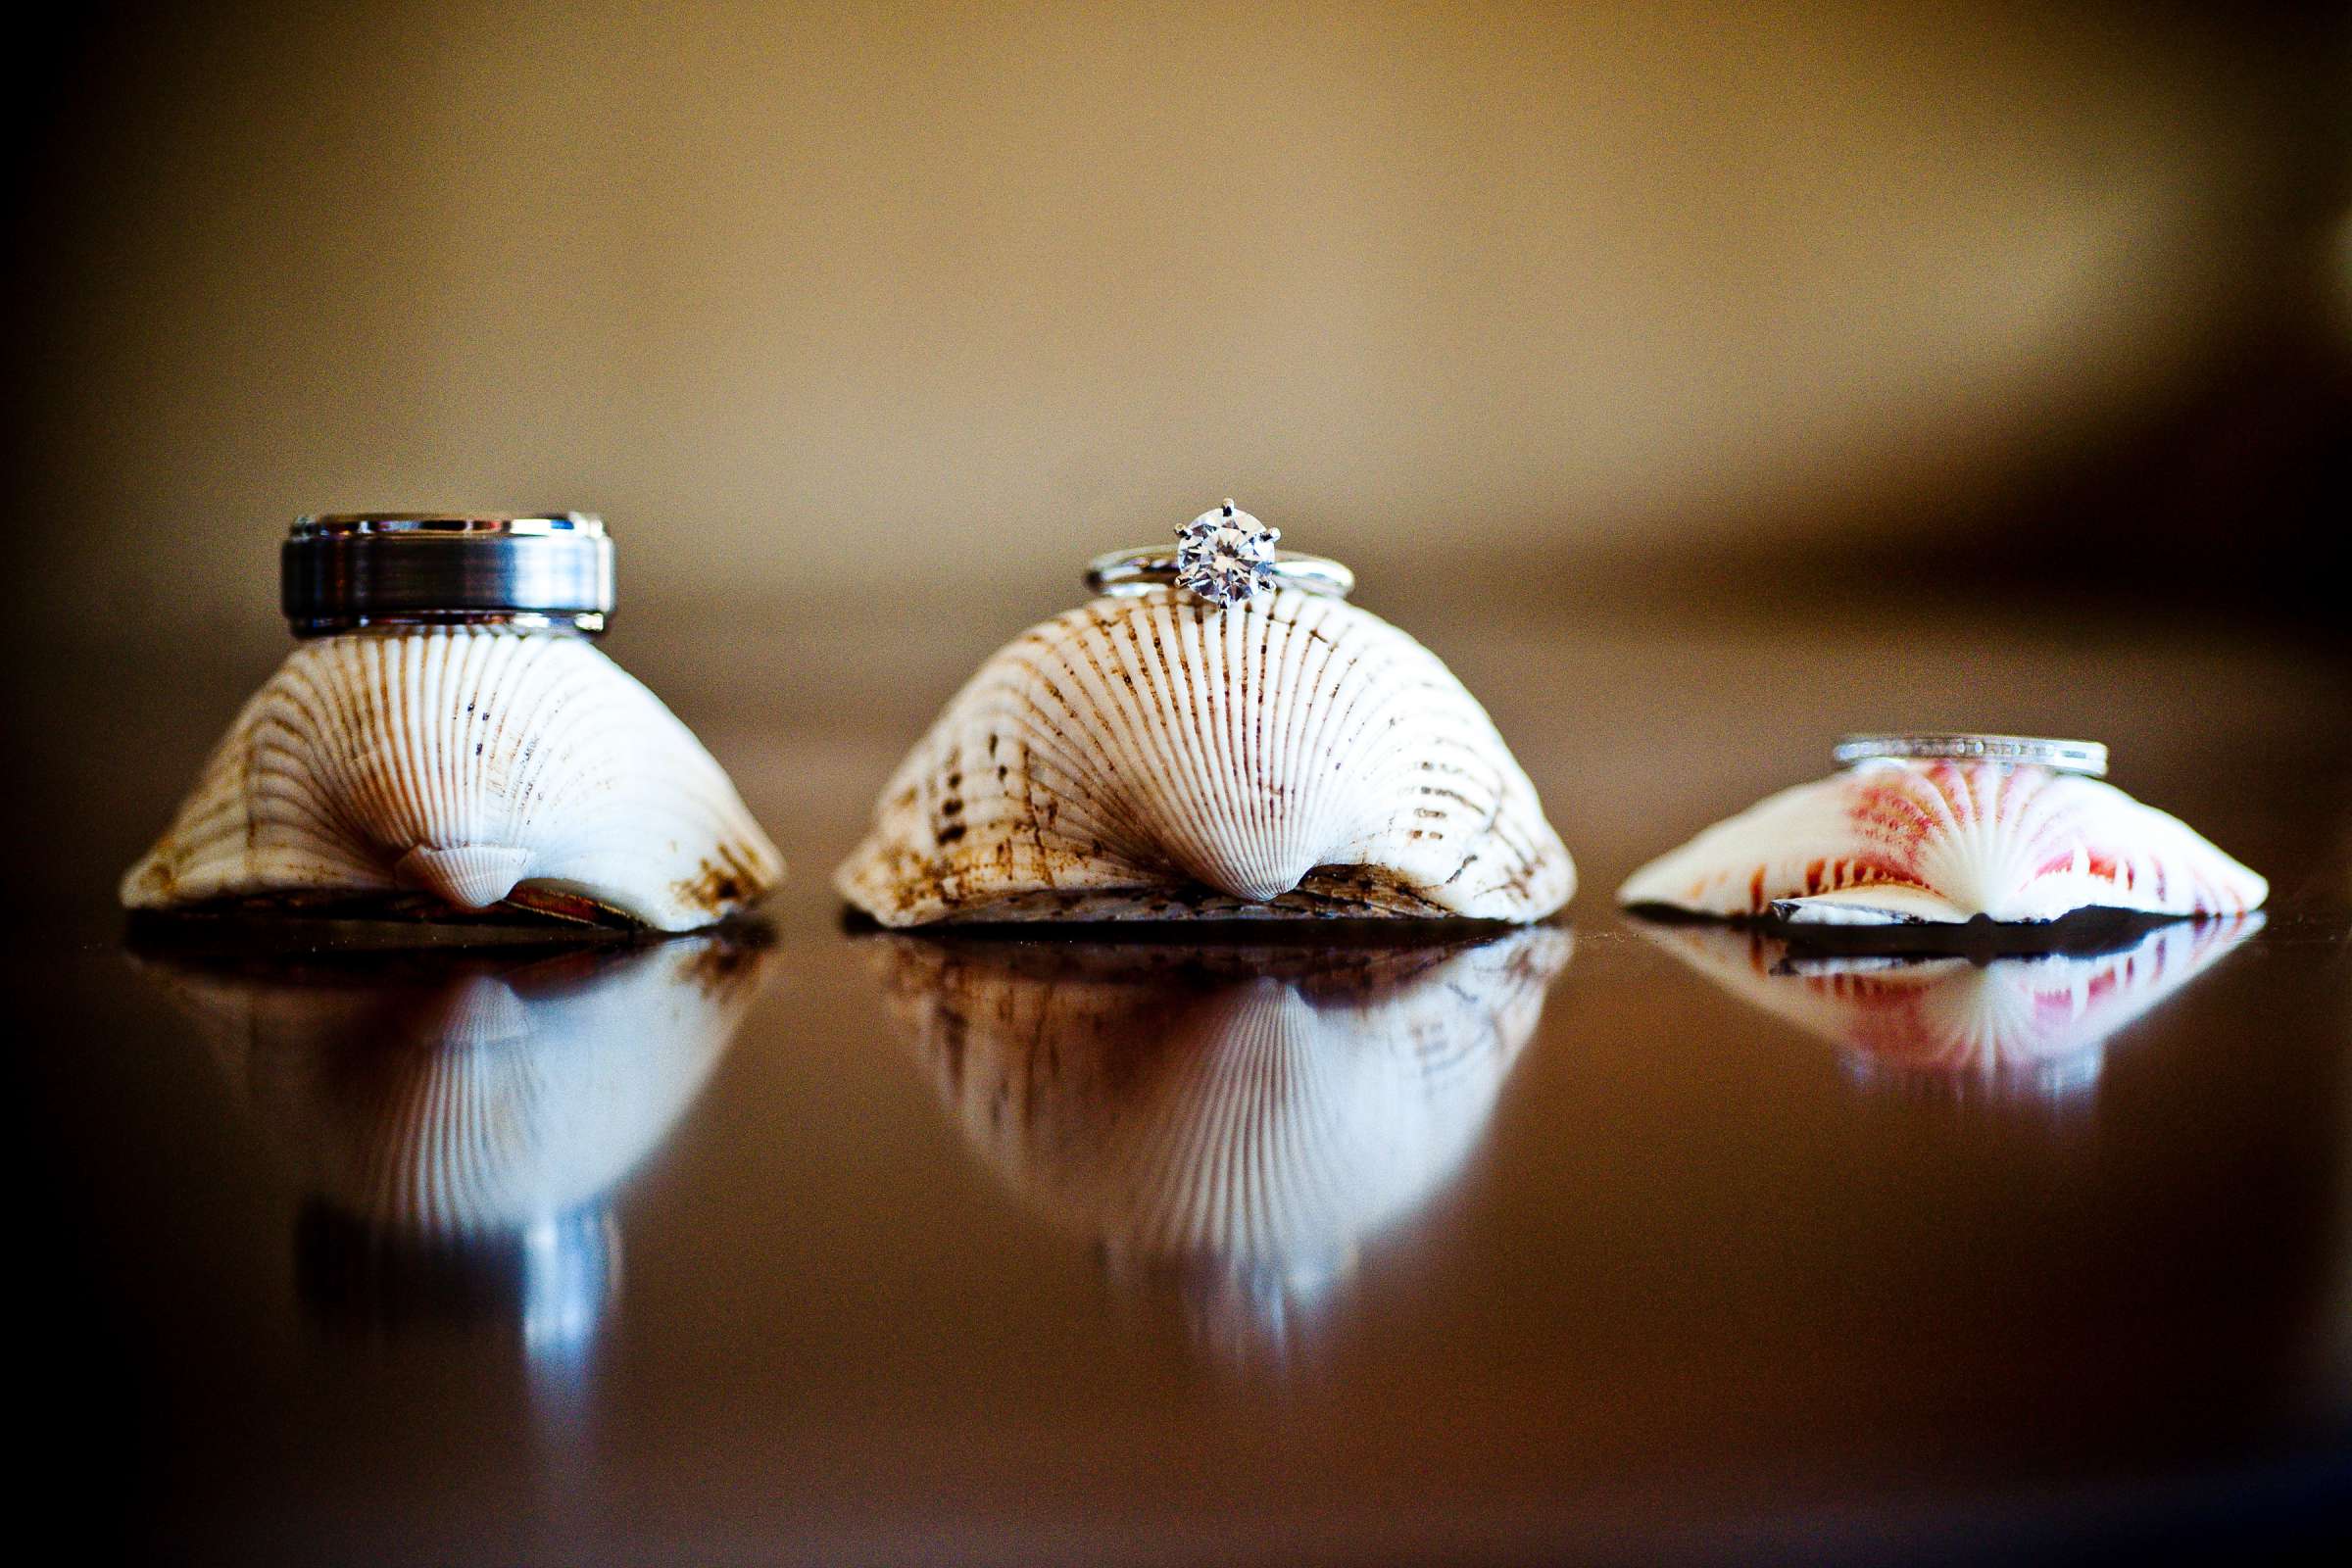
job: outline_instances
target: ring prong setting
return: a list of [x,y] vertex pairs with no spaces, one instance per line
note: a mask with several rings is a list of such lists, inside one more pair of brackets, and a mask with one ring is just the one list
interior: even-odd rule
[[1179,543],[1175,584],[1220,608],[1247,602],[1275,588],[1276,546],[1281,534],[1228,500],[1174,530]]

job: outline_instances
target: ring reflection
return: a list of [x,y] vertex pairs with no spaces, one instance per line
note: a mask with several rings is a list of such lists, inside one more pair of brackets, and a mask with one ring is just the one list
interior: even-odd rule
[[1462,1164],[1484,1130],[1507,1072],[1538,1024],[1545,991],[1572,952],[1566,931],[1541,926],[1476,941],[1410,947],[1075,943],[895,935],[873,939],[887,997],[969,1144],[1007,1186],[1057,1227],[1097,1242],[1112,1278],[1132,1290],[1170,1289],[1184,1299],[1197,1332],[1231,1352],[1275,1346],[1351,1271],[1360,1245],[1425,1203]]

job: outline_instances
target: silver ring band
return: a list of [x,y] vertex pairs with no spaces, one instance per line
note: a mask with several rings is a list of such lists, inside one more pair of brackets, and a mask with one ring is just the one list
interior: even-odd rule
[[600,518],[582,514],[522,515],[390,513],[304,517],[295,524],[281,550],[281,606],[297,636],[310,637],[371,626],[488,623],[565,627],[590,634],[602,631],[613,604],[613,549]]
[[1836,763],[1844,767],[1872,759],[1986,760],[2097,776],[2107,772],[2108,751],[2104,744],[2086,741],[1991,734],[1946,733],[1893,733],[1849,735],[1833,750]]
[[[1090,564],[1084,576],[1089,589],[1098,594],[1117,597],[1134,596],[1176,584],[1181,567],[1179,552],[1155,546],[1118,551],[1099,557]],[[1355,585],[1352,571],[1337,560],[1284,550],[1274,554],[1269,575],[1277,586],[1346,599]]]

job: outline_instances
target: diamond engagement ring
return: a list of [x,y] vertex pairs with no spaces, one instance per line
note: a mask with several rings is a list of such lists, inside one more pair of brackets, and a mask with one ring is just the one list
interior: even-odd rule
[[2107,771],[2107,748],[2103,743],[2009,735],[1955,733],[1896,733],[1848,736],[1833,750],[1834,760],[1842,767],[1871,759],[1985,760],[2098,776]]
[[1353,587],[1353,572],[1336,560],[1274,549],[1281,534],[1228,500],[1176,529],[1177,548],[1147,547],[1116,552],[1095,559],[1085,576],[1094,593],[1112,596],[1135,596],[1170,585],[1220,608],[1246,603],[1260,594],[1287,587],[1345,599]]

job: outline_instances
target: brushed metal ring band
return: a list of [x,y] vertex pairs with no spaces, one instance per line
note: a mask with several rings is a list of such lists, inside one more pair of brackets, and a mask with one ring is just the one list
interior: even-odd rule
[[[1118,551],[1096,558],[1086,569],[1085,580],[1091,592],[1116,597],[1133,596],[1176,584],[1181,565],[1178,551],[1154,546]],[[1356,582],[1351,569],[1336,560],[1302,553],[1280,551],[1274,554],[1269,574],[1277,586],[1346,599]]]
[[1842,767],[1872,759],[1986,760],[2020,765],[2030,765],[2097,777],[2107,772],[2108,753],[2105,744],[2087,741],[1993,734],[1925,732],[1849,735],[1833,750],[1834,760]]
[[300,518],[281,547],[281,606],[297,637],[312,637],[369,626],[490,623],[565,627],[591,635],[603,630],[614,600],[613,548],[600,518],[582,514],[524,515],[412,513],[331,514]]

